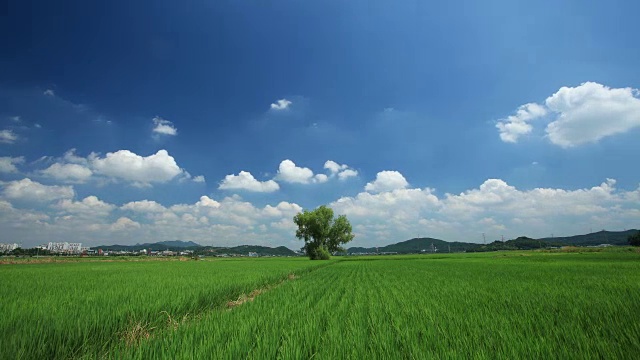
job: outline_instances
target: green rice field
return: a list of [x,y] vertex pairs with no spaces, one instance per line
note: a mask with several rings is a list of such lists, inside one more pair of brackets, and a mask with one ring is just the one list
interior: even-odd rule
[[335,359],[516,358],[577,358],[634,359],[640,357],[640,253],[623,249],[614,251],[576,253],[508,252],[381,257],[337,257],[330,261],[311,261],[303,258],[229,259],[194,261],[84,261],[68,263],[0,265],[0,359],[28,358],[203,359]]

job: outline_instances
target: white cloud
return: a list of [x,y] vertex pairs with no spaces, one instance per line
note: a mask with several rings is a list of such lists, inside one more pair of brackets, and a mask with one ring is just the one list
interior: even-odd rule
[[570,147],[590,142],[596,142],[605,137],[626,132],[634,128],[640,127],[640,102],[638,90],[629,88],[610,88],[594,82],[587,82],[575,87],[563,87],[545,101],[547,107],[552,111],[558,114],[557,118],[547,126],[546,131],[549,139],[552,143],[562,147]]
[[194,177],[193,177],[192,181],[198,183],[205,183],[205,177],[203,175],[199,175]]
[[111,228],[112,231],[124,231],[138,229],[142,226],[137,222],[130,219],[126,217],[120,217],[116,222],[112,224],[110,228]]
[[23,164],[24,162],[24,157],[0,157],[0,173],[17,173],[18,171],[16,165]]
[[323,174],[314,175],[313,171],[311,169],[304,167],[297,167],[293,161],[287,159],[281,162],[275,179],[289,183],[309,184],[310,183],[322,183],[327,181],[328,177]]
[[144,185],[148,185],[151,183],[163,183],[171,180],[184,173],[182,169],[178,166],[174,158],[168,154],[167,150],[160,150],[155,154],[145,157],[136,154],[127,150],[120,150],[114,153],[107,153],[105,157],[101,158],[96,155],[90,156],[89,159],[92,168],[96,173],[117,179],[120,179]]
[[381,192],[390,191],[398,189],[404,189],[409,185],[407,181],[401,173],[397,171],[382,171],[377,173],[375,181],[366,184],[365,191],[372,192]]
[[73,198],[75,194],[73,188],[70,186],[49,186],[33,181],[28,178],[17,181],[12,181],[4,184],[4,189],[3,194],[6,198],[10,199],[40,202],[47,202],[59,199],[69,199]]
[[89,166],[89,162],[88,159],[80,156],[76,155],[76,150],[77,149],[73,148],[64,153],[62,160],[65,162],[82,165]]
[[85,166],[77,164],[69,164],[53,163],[48,169],[42,170],[42,174],[46,176],[63,182],[74,183],[83,183],[90,179],[93,174],[93,172]]
[[351,169],[347,169],[338,173],[338,176],[339,180],[345,180],[348,178],[353,177],[357,177],[358,175],[358,171]]
[[280,202],[277,206],[273,207],[267,204],[263,210],[263,212],[266,216],[273,217],[284,217],[291,218],[303,210],[300,206],[294,203]]
[[324,165],[324,168],[329,170],[332,175],[334,175],[338,173],[343,170],[347,169],[349,167],[345,164],[339,164],[331,160],[327,160]]
[[343,197],[329,205],[336,210],[336,212],[363,219],[379,221],[384,219],[401,218],[408,218],[419,216],[422,207],[427,207],[431,209],[436,209],[439,205],[439,200],[433,193],[433,189],[427,188],[423,189],[396,189],[375,194],[367,192],[362,192],[354,197]]
[[204,176],[191,177],[189,173],[178,166],[174,158],[165,150],[160,150],[156,153],[148,156],[142,156],[127,150],[121,150],[111,153],[107,153],[104,157],[93,152],[87,157],[78,156],[75,149],[70,149],[60,158],[43,157],[36,162],[40,162],[52,160],[57,161],[45,169],[39,171],[42,175],[67,183],[83,183],[93,179],[105,183],[111,181],[125,181],[136,187],[149,187],[154,183],[165,183],[177,178],[181,183],[190,180],[196,182],[204,182]]
[[[337,214],[347,214],[357,237],[349,246],[374,246],[392,243],[419,236],[427,236],[453,241],[481,242],[483,231],[489,241],[520,236],[543,237],[553,232],[557,235],[568,235],[588,232],[589,227],[596,229],[617,229],[637,227],[639,213],[637,206],[640,201],[640,189],[628,191],[615,189],[616,180],[608,179],[599,185],[588,188],[571,190],[551,188],[519,189],[500,179],[488,179],[477,187],[455,194],[436,195],[435,189],[400,188],[378,192],[362,192],[352,197],[343,197],[329,204]],[[235,195],[219,199],[202,196],[195,203],[166,206],[152,200],[133,201],[117,207],[90,195],[79,201],[74,201],[72,187],[47,186],[24,179],[19,182],[3,183],[4,190],[0,199],[0,230],[4,236],[27,242],[38,239],[90,241],[94,245],[113,242],[114,237],[123,243],[130,243],[181,239],[194,241],[207,245],[228,246],[244,244],[285,245],[294,249],[303,244],[294,240],[295,227],[291,218],[302,209],[297,203],[281,202],[276,205],[257,206]],[[25,203],[15,207],[8,201],[40,199],[44,204],[33,204],[37,209],[24,209]]]
[[198,208],[218,208],[221,206],[220,203],[212,199],[207,196],[201,196],[200,199],[195,205]]
[[154,201],[146,200],[138,201],[130,202],[125,204],[120,208],[123,210],[128,210],[136,212],[147,213],[156,213],[163,212],[167,210],[164,206]]
[[586,143],[596,142],[605,137],[627,132],[640,126],[640,90],[631,88],[611,88],[595,82],[586,82],[576,87],[562,87],[557,92],[546,99],[544,105],[532,103],[521,106],[515,115],[498,121],[497,125],[502,141],[516,143],[521,136],[531,133],[533,129],[532,120],[549,115],[550,122],[546,127],[546,137],[554,144],[564,148],[572,147]]
[[165,135],[173,136],[177,135],[177,129],[172,122],[157,116],[153,118],[153,122],[155,126],[152,131],[153,132],[158,134]]
[[21,117],[19,116],[13,116],[9,118],[14,122],[18,123],[21,122]]
[[317,174],[313,177],[312,182],[319,183],[323,183],[328,181],[328,176],[324,174]]
[[501,139],[505,142],[515,143],[522,136],[531,133],[533,127],[528,122],[546,115],[547,111],[543,106],[534,103],[531,103],[520,106],[515,114],[499,121],[496,126],[499,130]]
[[15,143],[19,138],[20,137],[11,130],[7,129],[0,131],[0,143],[11,144]]
[[349,168],[349,166],[345,164],[339,164],[331,160],[327,160],[324,165],[324,168],[330,171],[330,176],[337,176],[339,180],[345,180],[351,177],[355,177],[358,175],[358,171],[353,169]]
[[53,207],[64,212],[87,217],[103,217],[109,215],[117,206],[102,201],[95,196],[89,196],[80,201],[74,201],[67,199],[62,200]]
[[288,109],[292,103],[292,102],[286,99],[279,99],[281,100],[277,100],[276,103],[272,103],[269,107],[273,110],[279,111]]
[[219,185],[219,189],[224,190],[245,190],[255,192],[273,192],[279,190],[279,185],[274,180],[270,180],[262,182],[258,181],[250,172],[242,171],[237,175],[227,175]]
[[50,89],[47,89],[42,93],[46,96],[51,96],[51,97],[55,96],[55,94],[54,90]]

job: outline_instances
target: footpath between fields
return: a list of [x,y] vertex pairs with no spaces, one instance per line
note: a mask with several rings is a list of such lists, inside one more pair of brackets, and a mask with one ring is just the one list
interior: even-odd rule
[[[140,342],[150,340],[161,336],[169,331],[175,331],[182,327],[203,319],[210,313],[218,311],[232,311],[248,302],[252,302],[259,296],[267,292],[275,289],[290,281],[294,281],[303,276],[335,264],[341,260],[332,260],[320,265],[312,266],[287,274],[276,281],[265,285],[248,292],[242,292],[224,300],[211,305],[209,309],[194,314],[172,315],[166,311],[161,311],[159,315],[166,317],[166,321],[161,324],[155,324],[145,321],[136,321],[130,320],[128,326],[123,330],[116,334],[123,345],[130,347],[137,346]],[[104,356],[109,358],[108,353]]]

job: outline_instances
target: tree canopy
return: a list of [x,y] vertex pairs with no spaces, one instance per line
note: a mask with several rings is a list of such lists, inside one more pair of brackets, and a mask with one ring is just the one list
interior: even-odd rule
[[340,245],[349,242],[354,238],[351,225],[345,215],[341,215],[334,219],[334,210],[324,205],[314,210],[310,211],[306,210],[296,215],[293,220],[298,227],[296,234],[297,238],[305,241],[305,245],[302,249],[312,260],[319,259],[328,259],[331,252],[345,251]]
[[640,246],[640,231],[637,232],[637,233],[628,237],[628,243],[633,246]]

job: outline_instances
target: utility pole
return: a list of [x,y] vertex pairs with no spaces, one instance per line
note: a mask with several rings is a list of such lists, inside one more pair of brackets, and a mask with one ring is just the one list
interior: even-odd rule
[[485,233],[482,233],[483,239],[483,244],[486,245],[486,240]]

